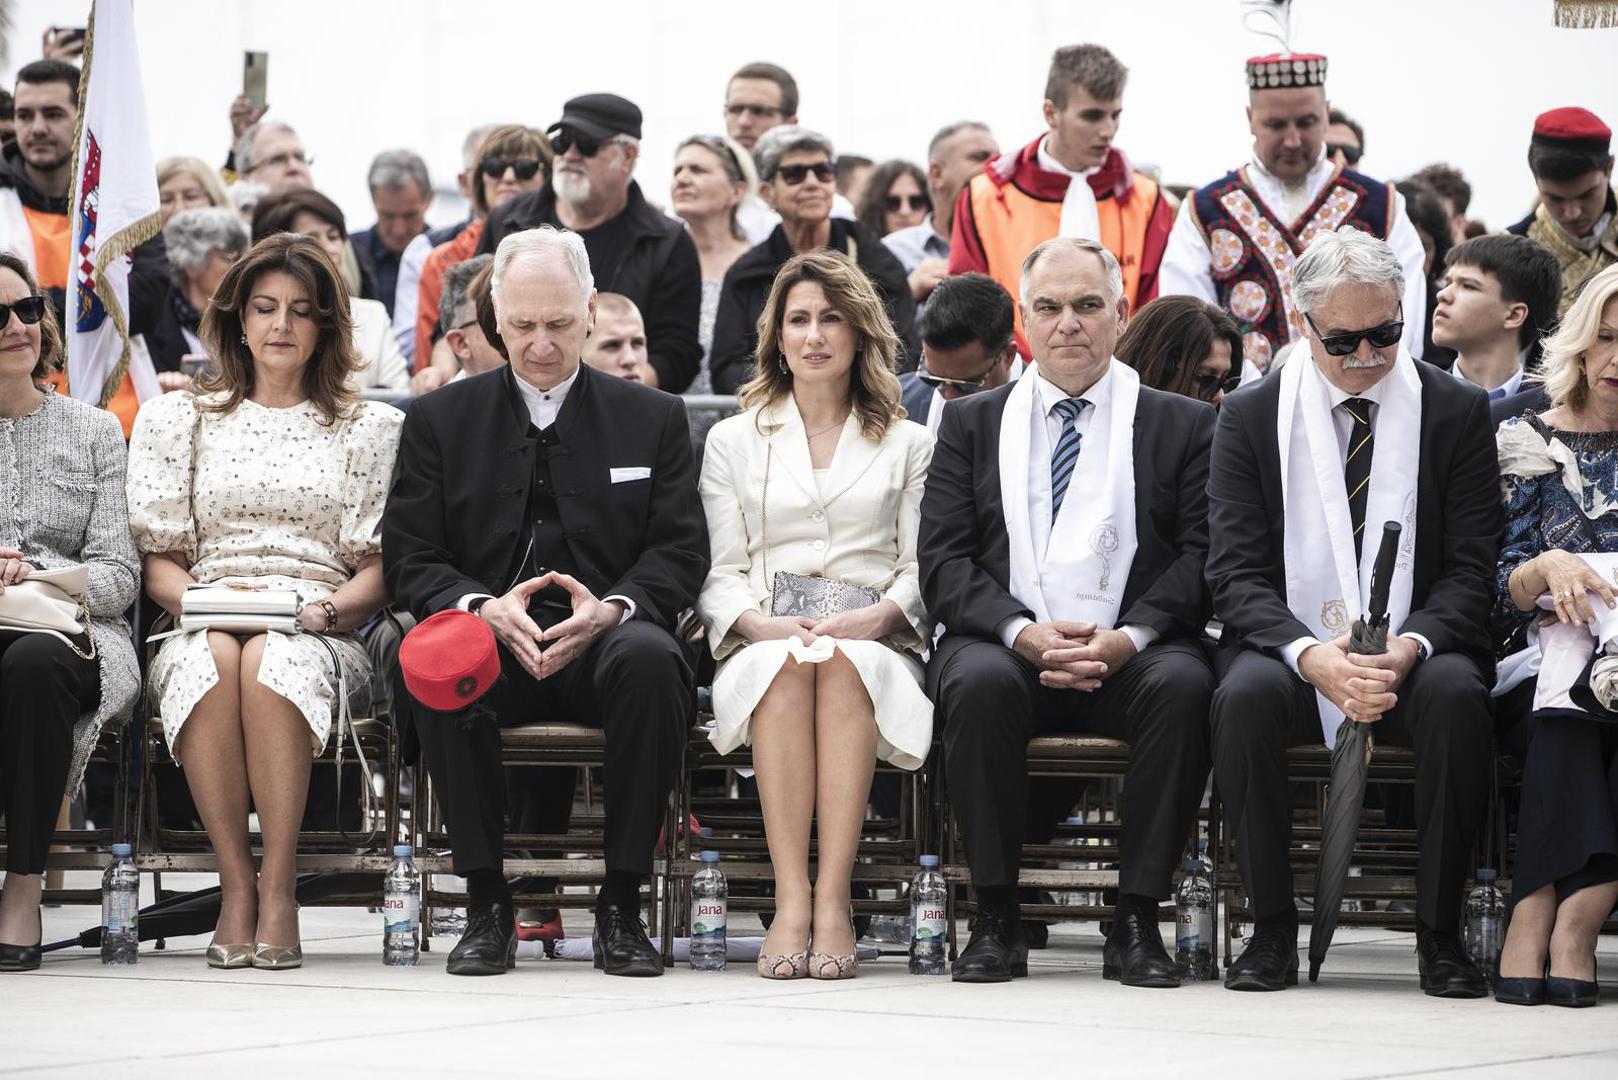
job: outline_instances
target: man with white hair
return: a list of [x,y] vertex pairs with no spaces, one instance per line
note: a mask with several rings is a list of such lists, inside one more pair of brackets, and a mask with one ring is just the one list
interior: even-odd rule
[[1215,416],[1208,404],[1141,386],[1137,373],[1112,355],[1130,310],[1117,257],[1096,240],[1068,237],[1046,240],[1025,257],[1020,274],[1023,322],[1035,362],[1017,382],[956,399],[943,412],[922,505],[918,553],[925,602],[945,631],[929,663],[928,688],[943,720],[944,755],[951,801],[963,832],[978,909],[971,939],[952,967],[956,982],[1001,982],[1027,974],[1027,944],[1017,900],[1018,869],[1028,803],[1027,743],[1034,734],[1078,731],[1126,739],[1132,752],[1123,805],[1119,897],[1103,956],[1103,976],[1134,986],[1176,987],[1181,979],[1159,935],[1157,914],[1196,816],[1209,769],[1206,715],[1215,680],[1197,642],[1211,610],[1204,578],[1207,463]]
[[278,121],[260,121],[247,126],[234,145],[231,165],[239,178],[264,185],[270,194],[280,194],[288,190],[312,188],[311,160],[295,130],[288,124]]
[[682,222],[649,205],[632,176],[638,159],[642,116],[637,105],[617,95],[601,93],[575,97],[565,104],[562,117],[548,129],[554,154],[551,179],[536,191],[514,198],[490,213],[476,252],[491,253],[508,234],[548,224],[576,232],[584,241],[601,290],[627,296],[644,315],[650,355],[651,384],[672,393],[683,393],[699,370],[703,352],[698,333],[701,298],[701,272],[696,247]]
[[502,873],[506,796],[498,727],[550,719],[600,726],[606,744],[605,879],[596,903],[596,964],[612,975],[659,975],[663,966],[639,919],[640,896],[694,711],[691,674],[671,630],[680,613],[693,605],[708,567],[708,544],[682,400],[587,368],[580,358],[595,317],[596,293],[584,242],[576,233],[544,227],[509,235],[495,252],[491,286],[496,319],[510,364],[444,387],[417,400],[406,419],[397,480],[383,520],[384,571],[394,597],[419,621],[450,608],[474,612],[494,631],[503,677],[480,702],[499,723],[464,713],[435,713],[418,702],[411,709],[424,756],[448,822],[456,873],[468,878],[468,929],[448,960],[450,974],[500,974],[513,965],[516,944],[511,891]]
[[[1417,949],[1422,989],[1435,997],[1484,997],[1489,985],[1462,949],[1457,930],[1476,829],[1483,816],[1491,757],[1491,642],[1487,629],[1502,519],[1496,457],[1487,397],[1480,388],[1413,359],[1404,345],[1404,273],[1392,247],[1364,231],[1347,226],[1317,237],[1292,270],[1292,295],[1306,327],[1306,344],[1275,375],[1225,398],[1220,410],[1208,485],[1210,546],[1206,572],[1223,630],[1211,716],[1214,768],[1257,926],[1248,949],[1227,971],[1227,988],[1276,991],[1297,982],[1297,912],[1288,855],[1293,807],[1283,751],[1293,745],[1333,743],[1345,720],[1375,725],[1374,739],[1414,749],[1417,831]],[[1386,523],[1398,523],[1397,556],[1388,592],[1388,651],[1375,657],[1347,652],[1350,624],[1368,610],[1372,571]]]

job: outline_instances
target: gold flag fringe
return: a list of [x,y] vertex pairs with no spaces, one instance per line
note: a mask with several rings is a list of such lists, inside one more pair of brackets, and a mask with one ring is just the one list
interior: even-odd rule
[[1555,25],[1562,28],[1582,29],[1618,28],[1618,0],[1557,0],[1555,8]]

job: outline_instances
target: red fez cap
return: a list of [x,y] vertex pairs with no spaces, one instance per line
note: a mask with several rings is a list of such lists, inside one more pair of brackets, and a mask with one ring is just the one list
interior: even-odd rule
[[1533,142],[1606,154],[1610,147],[1612,133],[1610,128],[1593,113],[1581,107],[1562,107],[1542,113],[1536,119],[1533,131]]
[[441,712],[454,712],[467,708],[487,692],[500,675],[500,665],[494,633],[480,617],[469,612],[453,609],[434,614],[414,627],[400,643],[398,657],[407,689],[415,700],[427,708]]
[[1250,90],[1324,86],[1327,72],[1327,59],[1324,55],[1288,53],[1251,58],[1245,63]]

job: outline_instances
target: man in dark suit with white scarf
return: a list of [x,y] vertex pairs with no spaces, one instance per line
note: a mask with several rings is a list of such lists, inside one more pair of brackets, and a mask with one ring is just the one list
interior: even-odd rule
[[[1293,267],[1291,301],[1305,318],[1307,342],[1280,371],[1226,398],[1221,409],[1209,479],[1209,583],[1224,627],[1212,713],[1214,769],[1257,925],[1250,945],[1227,971],[1227,988],[1274,991],[1296,983],[1298,916],[1288,855],[1293,810],[1283,751],[1291,745],[1332,743],[1343,720],[1375,724],[1374,739],[1415,749],[1418,845],[1417,953],[1422,988],[1435,996],[1482,997],[1489,985],[1462,950],[1458,934],[1463,888],[1485,803],[1491,748],[1491,646],[1487,628],[1502,518],[1496,456],[1486,394],[1401,350],[1403,272],[1391,247],[1368,233],[1348,227],[1318,236]],[[1372,565],[1387,521],[1401,523],[1400,545],[1390,589],[1388,652],[1375,657],[1347,653],[1347,631],[1368,606]]]
[[1210,606],[1203,575],[1207,541],[1205,484],[1214,412],[1204,403],[1142,387],[1135,372],[1111,355],[1129,314],[1117,259],[1095,241],[1057,237],[1031,251],[1021,270],[1023,317],[1035,363],[1016,383],[955,400],[944,411],[924,496],[918,550],[926,606],[946,630],[929,664],[929,687],[942,719],[949,795],[964,835],[979,910],[970,941],[953,966],[956,981],[998,982],[1026,974],[1027,948],[1016,897],[1028,786],[1026,749],[1030,736],[1062,730],[1095,733],[1129,741],[1131,760],[1124,796],[1119,901],[1104,955],[1104,975],[1136,986],[1177,987],[1180,978],[1158,932],[1158,913],[1193,826],[1209,769],[1206,715],[1214,678],[1198,643]]

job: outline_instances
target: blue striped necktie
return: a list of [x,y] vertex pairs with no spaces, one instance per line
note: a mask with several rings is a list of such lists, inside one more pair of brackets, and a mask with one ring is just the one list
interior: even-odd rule
[[1055,522],[1074,471],[1083,436],[1075,429],[1076,420],[1090,403],[1087,399],[1070,397],[1058,401],[1052,408],[1062,416],[1062,428],[1052,455],[1051,466],[1051,521]]

